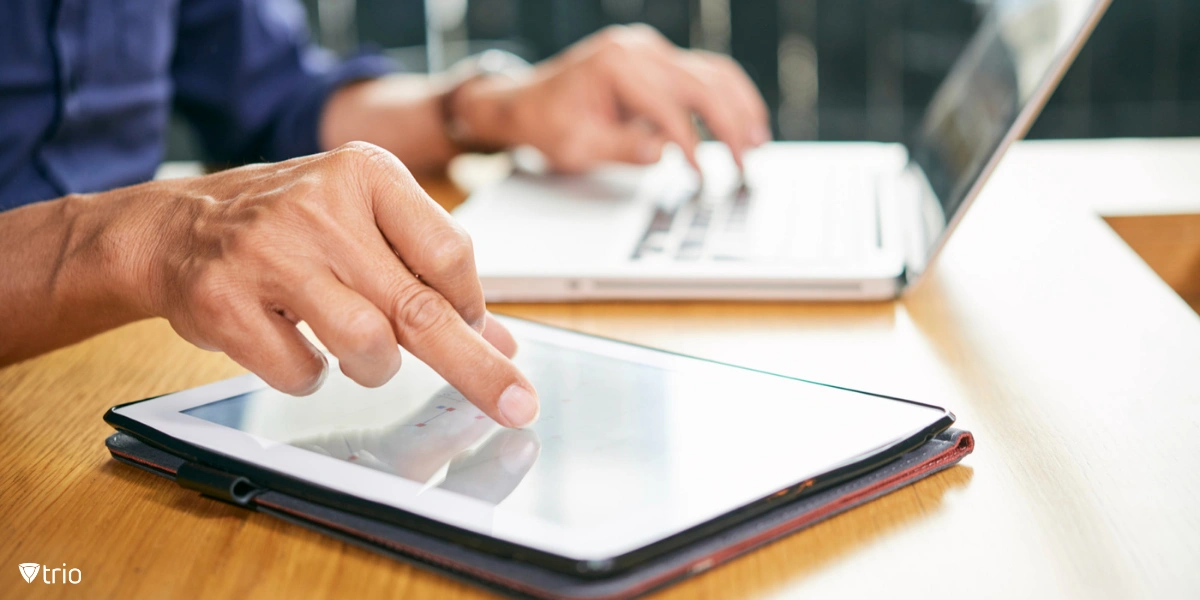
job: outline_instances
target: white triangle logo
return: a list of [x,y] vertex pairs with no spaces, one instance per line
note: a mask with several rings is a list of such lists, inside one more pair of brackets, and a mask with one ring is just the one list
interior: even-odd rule
[[27,583],[30,583],[37,575],[41,567],[40,563],[23,563],[18,565],[21,574]]

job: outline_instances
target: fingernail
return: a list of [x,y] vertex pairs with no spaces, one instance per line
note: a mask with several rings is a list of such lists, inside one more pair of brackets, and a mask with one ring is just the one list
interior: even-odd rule
[[756,146],[760,146],[770,140],[771,135],[769,129],[765,126],[754,126],[749,134],[753,145]]
[[523,428],[531,425],[538,419],[540,408],[537,398],[528,390],[518,384],[511,384],[502,394],[499,399],[498,408],[501,415],[507,422],[509,427]]
[[511,473],[525,473],[539,455],[540,447],[535,434],[531,433],[513,432],[512,436],[504,442],[499,460],[500,464],[505,471]]
[[477,332],[478,334],[482,334],[485,330],[487,319],[486,312],[485,315],[474,321],[470,324],[471,328]]
[[308,396],[318,391],[324,385],[329,373],[329,364],[327,359],[324,354],[318,354],[322,362],[322,368],[318,377],[308,389],[296,395],[299,396]]
[[648,163],[657,162],[661,156],[662,148],[661,143],[650,142],[646,142],[641,144],[638,150],[638,158],[641,163]]

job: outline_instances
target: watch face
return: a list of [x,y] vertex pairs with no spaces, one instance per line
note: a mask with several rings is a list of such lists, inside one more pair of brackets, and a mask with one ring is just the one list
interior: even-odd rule
[[476,64],[477,73],[484,74],[513,74],[523,72],[531,68],[530,63],[510,52],[496,49],[490,49],[474,57]]
[[526,72],[532,68],[531,64],[517,55],[507,51],[496,49],[490,49],[481,53],[469,56],[457,62],[448,69],[447,73],[451,76],[451,80],[460,84],[465,81],[481,76],[496,75],[506,75],[513,76]]

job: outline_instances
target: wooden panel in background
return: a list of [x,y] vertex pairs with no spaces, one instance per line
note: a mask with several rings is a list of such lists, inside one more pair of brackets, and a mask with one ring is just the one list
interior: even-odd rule
[[1106,221],[1117,233],[1157,274],[1195,309],[1200,313],[1200,214],[1176,214],[1171,215],[1123,216],[1104,217]]

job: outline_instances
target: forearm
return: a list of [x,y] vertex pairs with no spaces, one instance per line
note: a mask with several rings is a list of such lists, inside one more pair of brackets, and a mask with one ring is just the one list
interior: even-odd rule
[[472,141],[483,146],[502,148],[519,143],[511,109],[512,83],[500,78],[490,78],[466,83],[453,97],[453,106],[446,105],[443,96],[451,86],[440,78],[418,75],[394,75],[352,84],[336,92],[330,99],[323,113],[320,134],[323,149],[331,149],[352,141],[367,141],[393,152],[412,172],[427,172],[441,169],[461,151],[447,135],[445,110],[449,109],[469,127]]
[[441,101],[442,85],[429,76],[403,74],[351,84],[336,92],[327,103],[320,126],[320,137],[323,149],[328,150],[352,141],[367,141],[391,151],[412,171],[426,172],[442,168],[458,151],[445,134]]
[[0,345],[0,365],[10,364],[81,340],[98,333],[148,316],[128,290],[142,252],[127,244],[136,234],[140,217],[123,214],[132,197],[118,194],[69,196],[0,213]]

